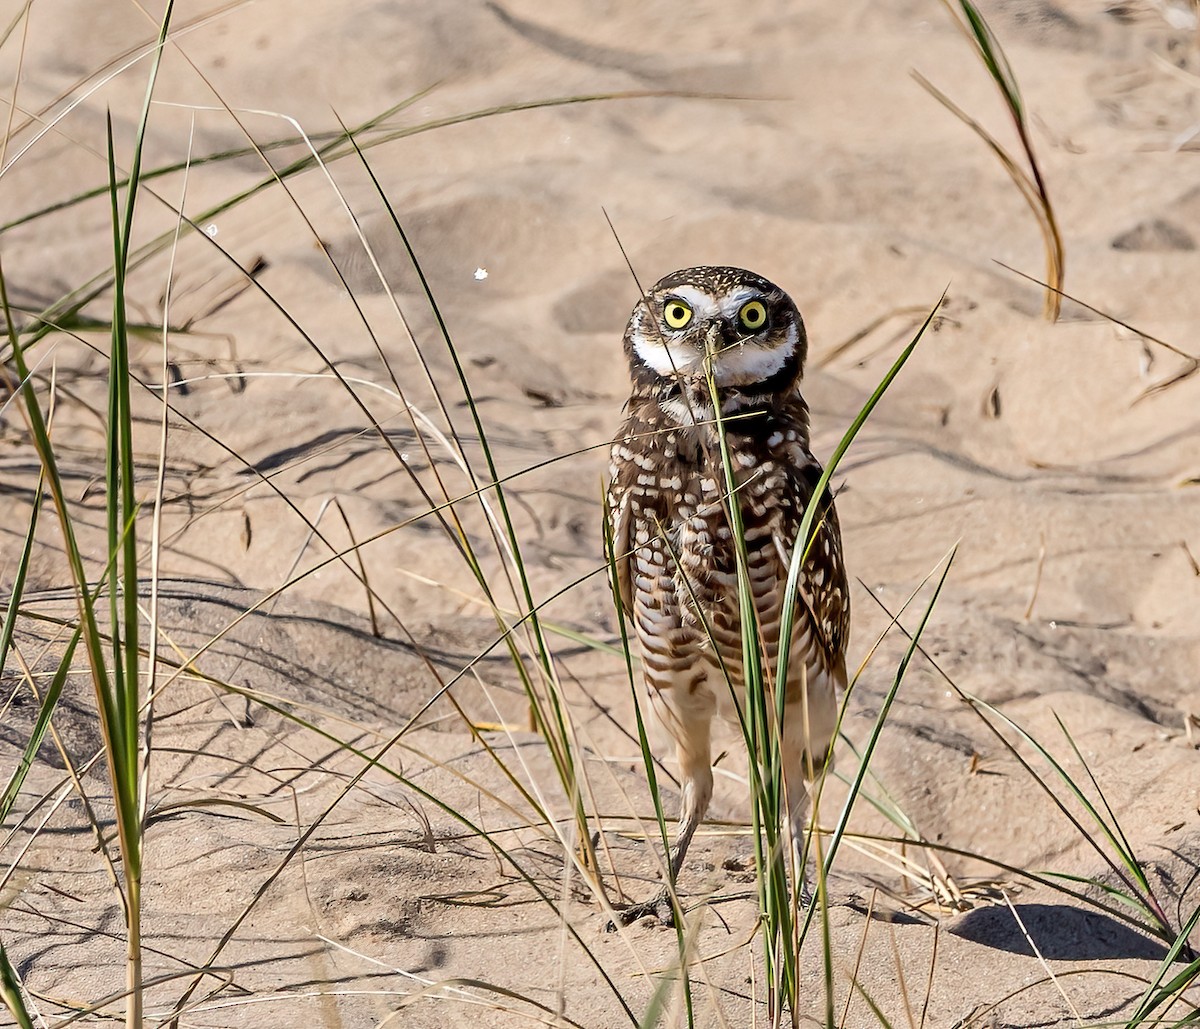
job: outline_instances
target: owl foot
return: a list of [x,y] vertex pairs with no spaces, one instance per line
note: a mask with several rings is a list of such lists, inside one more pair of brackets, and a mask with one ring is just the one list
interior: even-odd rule
[[617,931],[617,924],[627,926],[647,916],[654,916],[663,927],[673,927],[675,923],[674,911],[669,891],[665,888],[648,901],[632,904],[616,913],[616,920],[610,920],[605,927],[607,932]]
[[809,884],[809,879],[807,875],[800,882],[798,897],[798,906],[801,911],[806,910],[809,906],[813,904],[815,895]]

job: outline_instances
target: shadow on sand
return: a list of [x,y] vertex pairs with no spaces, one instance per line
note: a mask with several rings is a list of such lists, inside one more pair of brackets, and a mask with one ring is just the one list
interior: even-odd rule
[[[1037,948],[1046,959],[1078,961],[1131,958],[1161,960],[1167,953],[1162,943],[1105,914],[1062,905],[1030,903],[1014,905],[1016,911]],[[952,930],[955,935],[992,948],[1016,954],[1035,955],[1028,939],[1007,907],[995,906],[969,911]]]

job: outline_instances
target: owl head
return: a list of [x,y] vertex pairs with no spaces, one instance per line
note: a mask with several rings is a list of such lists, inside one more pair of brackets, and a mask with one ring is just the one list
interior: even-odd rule
[[[807,350],[805,327],[796,305],[782,289],[758,275],[740,268],[703,266],[672,272],[653,286],[634,309],[623,339],[636,389],[658,394],[667,413],[690,397],[710,413],[708,377],[712,376],[726,412],[793,390],[802,373]],[[693,421],[697,411],[691,410],[680,421]]]

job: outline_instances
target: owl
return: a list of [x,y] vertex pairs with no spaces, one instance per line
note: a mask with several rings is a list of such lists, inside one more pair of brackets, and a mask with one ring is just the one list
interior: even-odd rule
[[[619,598],[637,641],[648,700],[674,741],[681,783],[681,813],[669,860],[672,884],[713,795],[711,733],[715,714],[736,718],[745,694],[736,548],[730,504],[738,504],[756,618],[755,640],[771,699],[783,690],[783,718],[778,734],[784,778],[786,830],[792,844],[795,882],[810,786],[829,758],[846,678],[845,654],[850,620],[849,595],[837,517],[829,490],[821,497],[814,522],[818,527],[799,579],[786,682],[774,684],[788,570],[802,519],[823,471],[810,449],[808,409],[800,391],[808,340],[800,313],[784,290],[752,272],[733,267],[695,267],[671,273],[645,294],[632,313],[623,340],[633,382],[626,417],[612,448],[607,505]],[[669,924],[673,918],[668,887],[657,896],[620,913],[626,924],[649,913]],[[718,403],[736,491],[729,493],[714,402]]]

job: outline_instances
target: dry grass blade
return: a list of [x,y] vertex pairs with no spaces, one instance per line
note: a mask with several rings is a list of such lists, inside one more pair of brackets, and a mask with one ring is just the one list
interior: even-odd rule
[[1065,251],[1055,213],[1030,135],[1028,118],[1015,76],[999,41],[980,12],[970,0],[957,0],[961,15],[949,0],[942,0],[956,25],[968,40],[996,86],[1013,121],[1025,162],[1014,156],[979,122],[964,111],[920,73],[913,71],[914,78],[940,103],[979,136],[1000,162],[1036,218],[1042,235],[1047,268],[1046,277],[1053,288],[1047,288],[1043,310],[1047,320],[1056,321],[1061,309],[1061,290],[1065,273]]
[[[160,562],[162,544],[162,524],[169,436],[169,404],[165,390],[162,397],[159,427],[159,452],[151,519],[150,562],[149,643],[147,661],[148,674],[138,809],[144,829],[149,799],[149,778],[151,757],[153,748],[154,708],[156,689],[159,612]],[[162,352],[160,370],[164,383],[169,379],[170,331],[169,317],[179,239],[184,224],[181,216],[176,219],[174,244],[172,248],[163,295]],[[190,167],[184,171],[179,209],[183,210],[187,195]],[[190,155],[194,143],[195,125],[193,119],[187,148]]]
[[[73,111],[83,104],[99,89],[148,57],[155,58],[161,51],[162,46],[156,26],[154,34],[112,58],[101,67],[86,74],[34,112],[22,111],[26,121],[12,128],[11,120],[20,108],[14,103],[10,109],[10,138],[37,121],[42,126],[9,161],[0,159],[0,176],[6,173],[25,154],[34,148],[45,135],[53,130]],[[207,11],[178,27],[170,34],[173,41],[245,4],[249,0],[231,0],[223,6]],[[108,185],[89,190],[87,197],[105,196],[108,192]],[[82,198],[75,198],[39,212],[35,215],[68,206]],[[48,122],[44,117],[67,98],[71,98]],[[7,38],[16,23],[16,18],[0,40],[0,44]],[[92,152],[103,162],[104,156],[96,150]],[[0,158],[7,154],[7,140]],[[119,183],[123,188],[129,184],[127,179]],[[0,226],[1,233],[11,226]],[[147,13],[146,18],[153,23],[153,18]]]
[[[873,888],[867,907],[865,916],[863,920],[863,928],[856,954],[853,968],[850,972],[850,981],[857,981],[870,931],[874,923],[873,917],[878,891]],[[845,1000],[840,1019],[837,1025],[843,1029],[847,1024],[847,1019],[854,996],[853,991],[848,991]]]
[[[519,861],[496,840],[494,832],[490,833],[474,823],[463,813],[415,782],[387,766],[382,760],[399,742],[407,727],[393,734],[372,754],[364,753],[345,741],[332,736],[313,723],[305,722],[278,705],[264,703],[264,707],[329,739],[340,747],[363,759],[363,763],[310,824],[305,827],[286,855],[260,885],[251,899],[218,940],[202,968],[211,967],[268,891],[306,846],[313,835],[352,791],[359,787],[369,772],[376,769],[402,783],[416,795],[434,805],[460,823],[510,865],[524,883],[533,889],[541,901],[561,917],[553,899]],[[580,947],[593,964],[632,1024],[637,1024],[637,1019],[613,981],[575,928],[563,918],[564,929]],[[197,976],[177,1001],[167,1021],[168,1026],[179,1029],[181,1016],[189,1007],[189,1002],[200,981]]]
[[933,930],[933,941],[931,951],[930,964],[924,1000],[922,1006],[919,1025],[919,1029],[925,1029],[926,1022],[937,966],[938,944],[940,936],[940,923],[935,923]]
[[1027,928],[1019,913],[1006,892],[1001,891],[1004,902],[1012,915],[1020,931],[1039,963],[1043,968],[1063,999],[1076,1024],[1081,1025],[1082,1019],[1078,1010],[1043,955],[1041,950]]
[[11,20],[0,35],[0,46],[2,46],[10,37],[15,30],[17,25],[25,19],[29,11],[32,6],[33,0],[25,0],[25,2],[14,14]]
[[1136,335],[1142,339],[1155,344],[1185,360],[1184,366],[1172,375],[1144,389],[1134,400],[1134,404],[1157,394],[1195,375],[1200,369],[1200,357],[1186,351],[1173,344],[1136,327],[1109,313],[1065,292],[1061,288],[1051,285],[997,260],[998,265],[1008,271],[1056,293],[1061,297]]

